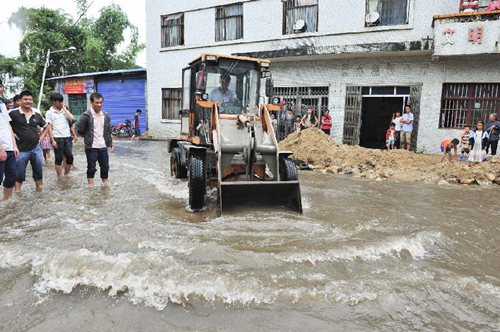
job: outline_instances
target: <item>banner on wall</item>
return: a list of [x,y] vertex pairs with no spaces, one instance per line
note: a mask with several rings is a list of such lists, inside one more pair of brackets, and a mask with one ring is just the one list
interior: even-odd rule
[[65,86],[64,86],[66,95],[67,94],[81,94],[85,93],[84,90],[84,78],[70,78],[65,80]]
[[55,83],[54,91],[55,93],[59,93],[61,94],[65,93],[64,80],[56,80]]
[[94,81],[93,78],[89,77],[86,77],[84,80],[84,89],[85,93],[90,94],[94,93],[95,91]]

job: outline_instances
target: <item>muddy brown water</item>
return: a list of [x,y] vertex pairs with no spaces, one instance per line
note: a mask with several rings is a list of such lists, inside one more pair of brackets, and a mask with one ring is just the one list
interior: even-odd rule
[[57,181],[51,167],[45,166],[45,187],[43,193],[36,193],[31,180],[12,201],[0,204],[0,331],[295,331],[500,330],[500,261],[498,245],[500,237],[500,193],[498,188],[445,187],[373,181],[306,172],[300,172],[304,209],[303,216],[284,209],[233,209],[222,217],[216,218],[214,193],[209,194],[207,210],[194,214],[186,209],[187,183],[169,177],[169,157],[163,142],[119,142],[111,159],[110,187],[85,187],[85,159],[80,142],[76,148],[76,167],[70,179]]

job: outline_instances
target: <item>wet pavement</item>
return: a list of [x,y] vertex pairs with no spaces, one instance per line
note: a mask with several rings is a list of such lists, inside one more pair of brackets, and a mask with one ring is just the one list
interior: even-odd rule
[[233,209],[222,217],[216,217],[214,192],[209,192],[207,209],[194,215],[186,207],[188,193],[186,181],[172,179],[169,174],[169,159],[165,142],[135,142],[119,141],[111,158],[110,187],[86,187],[84,154],[80,141],[76,148],[76,168],[69,179],[57,180],[51,166],[44,167],[45,184],[43,193],[35,192],[32,179],[12,201],[0,203],[0,331],[291,331],[500,330],[500,259],[498,252],[500,213],[500,192],[497,187],[445,187],[372,181],[307,172],[300,173],[304,211],[303,216],[283,208],[259,208]]

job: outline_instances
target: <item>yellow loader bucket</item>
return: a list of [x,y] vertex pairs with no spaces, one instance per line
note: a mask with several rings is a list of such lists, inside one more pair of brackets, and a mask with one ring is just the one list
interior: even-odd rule
[[299,181],[238,181],[234,182],[223,182],[219,187],[219,207],[221,215],[225,208],[234,207],[250,204],[254,205],[277,206],[287,206],[301,213],[302,213],[301,195]]

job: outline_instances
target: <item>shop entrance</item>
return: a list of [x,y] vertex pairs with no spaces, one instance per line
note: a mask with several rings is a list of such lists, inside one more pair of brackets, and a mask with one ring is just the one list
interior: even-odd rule
[[386,97],[376,98],[364,97],[362,103],[361,129],[360,134],[360,146],[368,148],[383,149],[385,145],[386,132],[390,125],[393,113],[398,112],[396,111],[402,112],[405,104],[404,98],[398,97]]
[[[398,108],[402,111],[405,105],[410,105],[414,118],[411,146],[412,151],[416,152],[420,112],[420,104],[422,85],[413,85],[411,86],[380,86],[376,87],[346,86],[345,114],[344,118],[343,143],[350,145],[361,145],[369,147],[376,147],[380,148],[384,145],[379,132],[382,132],[381,127],[389,128],[391,115]],[[375,123],[379,125],[374,129],[369,127],[369,123]],[[365,144],[360,144],[363,136]],[[378,98],[382,99],[379,101],[373,101]]]
[[401,116],[409,98],[410,87],[367,87],[362,89],[363,98],[362,99],[361,125],[360,134],[360,146],[368,148],[383,149],[385,146],[386,132],[390,125],[393,113],[400,112]]

